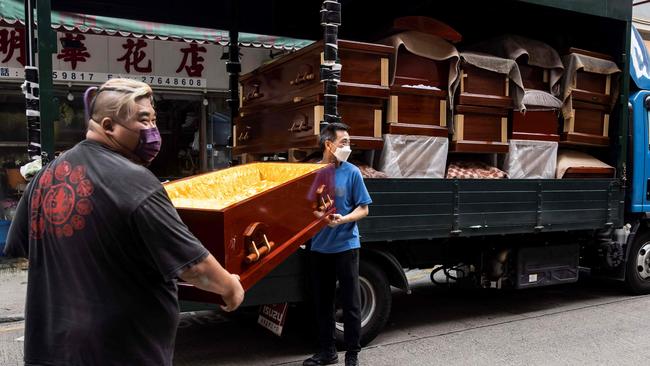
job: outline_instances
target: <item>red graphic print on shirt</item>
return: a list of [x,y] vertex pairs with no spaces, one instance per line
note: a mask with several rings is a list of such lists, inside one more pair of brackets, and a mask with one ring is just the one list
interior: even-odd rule
[[86,176],[86,168],[81,165],[73,166],[67,161],[61,161],[54,170],[48,168],[41,176],[31,198],[31,206],[32,212],[31,216],[30,235],[37,239],[41,239],[44,233],[48,232],[57,238],[72,237],[76,231],[84,230],[86,224],[86,216],[92,212],[92,202],[89,198],[94,190],[94,185]]

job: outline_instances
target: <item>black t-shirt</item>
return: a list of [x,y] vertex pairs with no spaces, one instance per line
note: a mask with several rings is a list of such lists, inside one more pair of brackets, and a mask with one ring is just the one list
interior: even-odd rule
[[86,139],[45,167],[33,180],[20,202],[8,235],[5,253],[10,256],[29,258],[25,332],[25,360],[26,364],[65,365],[171,365],[179,311],[175,278],[183,270],[206,257],[208,252],[182,222],[162,186],[151,172],[95,142]]

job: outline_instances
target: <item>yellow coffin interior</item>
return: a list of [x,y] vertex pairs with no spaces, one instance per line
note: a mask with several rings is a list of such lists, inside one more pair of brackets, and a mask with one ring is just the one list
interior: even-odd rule
[[290,163],[252,163],[222,170],[168,183],[164,186],[175,207],[182,208],[196,208],[220,210],[269,189],[314,171],[324,166],[324,164]]

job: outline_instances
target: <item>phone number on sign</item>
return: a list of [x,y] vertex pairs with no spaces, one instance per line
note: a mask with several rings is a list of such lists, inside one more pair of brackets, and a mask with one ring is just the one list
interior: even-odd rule
[[153,86],[180,88],[206,88],[206,79],[200,78],[171,77],[165,76],[133,75],[125,75],[104,73],[88,72],[62,71],[53,71],[52,76],[54,81],[87,82],[101,83],[113,78],[125,78],[137,80],[147,83]]

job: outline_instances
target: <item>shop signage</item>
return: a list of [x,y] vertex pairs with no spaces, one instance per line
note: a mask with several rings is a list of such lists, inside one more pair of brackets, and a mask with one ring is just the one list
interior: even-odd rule
[[[219,79],[223,79],[223,61],[219,59],[223,47],[213,44],[203,44],[174,41],[164,41],[147,39],[74,33],[70,32],[57,32],[57,53],[52,56],[54,82],[60,84],[97,84],[116,77],[125,77],[140,80],[159,88],[208,90],[220,88]],[[0,80],[19,80],[24,78],[25,51],[24,46],[24,29],[20,27],[0,27]]]
[[[117,74],[92,72],[61,70],[56,70],[52,72],[53,82],[58,82],[80,84],[84,83],[91,84],[100,84],[112,78],[129,78],[145,82],[154,87],[162,87],[190,89],[206,89],[207,82],[206,78],[174,77],[167,76],[147,75]],[[18,68],[0,67],[0,80],[5,79],[11,80],[20,79],[24,79],[24,69]]]

